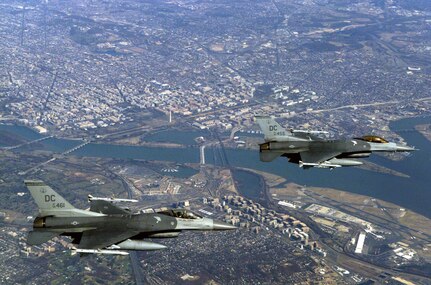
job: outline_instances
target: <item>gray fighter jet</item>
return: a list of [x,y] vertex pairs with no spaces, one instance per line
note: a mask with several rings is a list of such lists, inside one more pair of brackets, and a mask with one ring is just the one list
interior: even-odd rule
[[92,253],[128,255],[127,250],[157,250],[167,248],[163,245],[153,242],[143,241],[144,238],[166,238],[177,237],[182,230],[231,230],[237,228],[232,225],[211,219],[202,217],[188,210],[182,209],[173,209],[152,213],[133,213],[129,210],[116,206],[113,198],[106,199],[89,197],[90,205],[90,210],[83,210],[75,208],[61,196],[43,182],[38,180],[26,180],[25,183],[39,208],[39,213],[33,224],[33,231],[30,231],[27,240],[28,245],[39,245],[57,236],[70,236],[75,246],[72,253]]
[[269,162],[280,156],[287,157],[290,162],[295,163],[305,169],[313,167],[331,169],[346,166],[357,166],[364,163],[354,159],[368,157],[373,152],[408,152],[416,149],[408,146],[401,146],[377,136],[370,135],[348,140],[326,140],[318,136],[327,132],[300,130],[287,130],[280,126],[272,117],[264,116],[256,116],[255,118],[261,129],[264,134],[265,143],[260,144],[260,161]]

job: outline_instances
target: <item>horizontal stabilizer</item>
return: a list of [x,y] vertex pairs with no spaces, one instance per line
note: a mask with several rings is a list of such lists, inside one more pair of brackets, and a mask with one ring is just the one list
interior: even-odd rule
[[282,153],[278,152],[274,152],[268,151],[266,152],[260,152],[260,160],[263,162],[270,162],[277,158],[278,157],[282,155]]
[[27,244],[32,245],[39,245],[46,242],[55,237],[59,235],[61,233],[56,232],[46,231],[30,231],[28,234],[27,240]]

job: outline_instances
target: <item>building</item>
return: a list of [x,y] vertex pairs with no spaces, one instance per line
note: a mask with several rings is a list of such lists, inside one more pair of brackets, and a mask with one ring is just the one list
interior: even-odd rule
[[361,232],[359,235],[356,246],[355,253],[358,254],[362,254],[364,244],[365,240],[366,234],[365,232]]

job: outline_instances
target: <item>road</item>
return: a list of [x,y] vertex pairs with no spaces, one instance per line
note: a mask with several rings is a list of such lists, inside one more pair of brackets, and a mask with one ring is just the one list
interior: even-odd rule
[[[144,277],[136,251],[130,251],[129,255],[130,259],[131,266],[135,281],[135,284],[138,285],[144,284]],[[123,177],[110,170],[106,170],[108,171],[113,175],[120,179],[123,185],[123,188],[127,191],[128,195],[128,199],[133,199],[133,191],[129,181],[128,181]]]
[[[297,209],[292,215],[304,222],[315,232],[321,237],[319,240],[321,246],[328,254],[327,261],[335,265],[340,265],[354,272],[360,273],[371,278],[377,278],[378,275],[384,272],[388,272],[393,276],[401,276],[407,278],[420,279],[429,278],[429,276],[410,272],[402,271],[392,267],[367,261],[353,253],[349,252],[346,248],[346,246],[338,248],[335,247],[332,239],[325,234],[323,236],[319,226],[318,226],[308,218],[309,213]],[[418,233],[417,230],[399,224],[392,216],[388,217],[382,217],[372,214],[371,214],[347,204],[342,204],[343,208],[342,211],[351,215],[358,216],[367,220],[383,228],[386,228],[392,231],[401,231],[407,234]],[[325,204],[337,209],[340,204],[341,203],[326,196],[319,195],[320,199],[324,199]],[[316,193],[305,189],[304,194],[310,197],[316,197]],[[379,273],[374,276],[368,274],[371,272]],[[425,242],[430,242],[430,239],[424,239]],[[425,233],[423,235],[429,238]]]
[[[375,106],[386,105],[401,104],[405,101],[399,100],[395,100],[393,101],[381,102],[377,102],[365,104],[355,104],[337,107],[325,109],[306,111],[306,113],[318,113],[327,112],[344,109],[353,108],[357,108]],[[418,102],[426,101],[431,99],[431,97],[427,97],[425,98],[417,99],[411,101]]]

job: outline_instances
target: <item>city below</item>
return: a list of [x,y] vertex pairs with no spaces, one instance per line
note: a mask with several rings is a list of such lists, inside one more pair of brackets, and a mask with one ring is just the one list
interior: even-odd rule
[[[120,0],[28,1],[8,0],[0,4],[0,214],[1,284],[77,284],[291,284],[431,284],[431,228],[429,163],[431,158],[431,5],[425,1],[377,0],[213,1],[194,0],[154,1]],[[88,196],[114,198],[137,199],[137,203],[121,205],[136,213],[155,213],[173,208],[188,209],[199,215],[236,226],[233,231],[181,232],[177,238],[152,238],[144,240],[167,246],[164,250],[131,252],[128,256],[94,254],[72,255],[72,239],[60,236],[40,245],[30,246],[26,242],[38,208],[24,184],[23,180],[43,180],[78,209],[89,209]],[[288,130],[314,131],[328,140],[375,135],[401,145],[410,145],[419,150],[409,153],[375,154],[361,161],[363,165],[338,169],[301,169],[282,156],[270,162],[259,162],[259,145],[265,141],[255,118],[260,115],[273,117]]]

